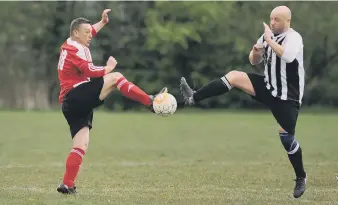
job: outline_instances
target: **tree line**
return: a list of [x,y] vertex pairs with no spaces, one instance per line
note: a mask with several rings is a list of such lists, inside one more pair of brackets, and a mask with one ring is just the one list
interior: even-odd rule
[[[92,42],[91,50],[95,65],[104,64],[111,54],[119,61],[116,70],[122,73],[130,80],[149,93],[154,94],[164,86],[168,87],[173,94],[179,98],[179,80],[182,75],[196,88],[235,69],[250,72],[263,72],[262,68],[252,66],[248,60],[248,55],[254,43],[263,32],[262,22],[269,22],[270,10],[279,5],[288,5],[292,11],[292,27],[303,36],[306,83],[303,105],[308,106],[338,106],[338,59],[336,53],[338,41],[334,36],[337,32],[338,14],[334,10],[338,4],[333,2],[184,2],[80,2],[60,1],[56,2],[0,2],[0,15],[2,30],[0,37],[0,47],[3,52],[0,58],[0,107],[10,108],[43,109],[58,107],[58,99],[59,86],[57,76],[57,66],[60,45],[68,38],[70,21],[77,17],[85,17],[94,22],[100,20],[103,9],[112,8],[109,23]],[[241,107],[251,108],[261,106],[248,96],[238,91],[234,91],[225,96],[221,96],[203,101],[201,105],[207,108],[218,108]],[[141,108],[135,103],[122,97],[117,91],[106,99],[104,106],[108,109],[120,110],[137,109]]]

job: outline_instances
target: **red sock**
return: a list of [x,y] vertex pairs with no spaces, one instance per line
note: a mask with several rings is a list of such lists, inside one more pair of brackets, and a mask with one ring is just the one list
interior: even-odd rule
[[80,166],[82,162],[82,159],[85,153],[82,149],[77,148],[73,148],[67,159],[66,164],[66,171],[64,175],[63,183],[69,187],[74,187],[74,182],[79,170]]
[[148,106],[152,104],[151,99],[150,99],[148,94],[147,94],[142,90],[136,86],[132,83],[127,80],[126,78],[122,77],[117,81],[117,87],[122,94],[124,96],[128,98],[138,102],[142,104]]

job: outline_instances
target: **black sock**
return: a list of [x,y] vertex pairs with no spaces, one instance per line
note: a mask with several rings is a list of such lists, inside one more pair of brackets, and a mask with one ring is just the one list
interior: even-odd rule
[[305,177],[306,175],[305,171],[304,170],[302,158],[302,151],[300,147],[299,148],[294,154],[288,154],[289,159],[293,167],[297,177]]
[[214,80],[205,85],[194,93],[193,98],[195,102],[201,101],[202,100],[213,96],[217,96],[225,93],[232,89],[232,87],[224,75],[222,78]]

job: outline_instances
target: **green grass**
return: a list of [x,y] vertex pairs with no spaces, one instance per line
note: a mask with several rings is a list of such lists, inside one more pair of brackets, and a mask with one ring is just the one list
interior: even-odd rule
[[56,186],[61,180],[64,170],[64,162],[71,147],[71,140],[66,122],[60,112],[16,112],[2,111],[0,115],[1,126],[0,149],[0,205],[63,204],[81,205],[114,204],[209,204],[247,204],[251,205],[272,204],[338,204],[338,183],[335,178],[338,168],[338,143],[337,130],[338,114],[305,113],[300,115],[297,128],[297,138],[302,146],[306,170],[309,176],[307,193],[298,200],[292,199],[293,183],[293,171],[278,137],[278,127],[273,118],[268,112],[224,112],[214,113],[202,112],[183,114],[178,113],[168,118],[162,118],[149,113],[137,114],[96,113],[94,117],[94,128],[91,133],[91,142],[77,181],[78,192],[77,196],[64,196],[56,193]]

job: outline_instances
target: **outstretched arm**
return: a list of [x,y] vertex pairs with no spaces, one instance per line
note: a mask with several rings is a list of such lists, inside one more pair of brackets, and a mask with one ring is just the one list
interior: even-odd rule
[[92,29],[92,34],[93,36],[101,30],[109,21],[108,13],[112,10],[110,9],[105,9],[102,14],[102,19],[98,22],[96,24],[92,25],[93,31]]

